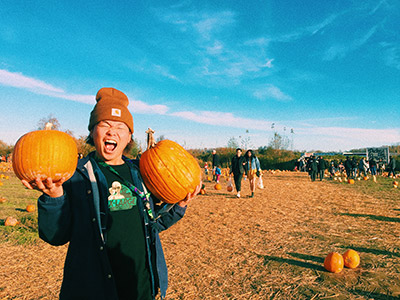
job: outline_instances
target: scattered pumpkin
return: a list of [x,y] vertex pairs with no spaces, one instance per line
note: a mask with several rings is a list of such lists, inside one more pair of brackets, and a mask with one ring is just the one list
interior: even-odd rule
[[5,197],[0,197],[0,203],[5,203],[7,200]]
[[139,164],[141,174],[146,185],[152,194],[153,194],[159,199],[167,203],[176,203],[184,199],[190,193],[195,191],[201,180],[201,170],[199,165],[193,156],[177,143],[170,140],[164,140],[160,141],[156,144],[153,136],[154,132],[150,127],[146,132],[148,134],[147,143],[148,141],[147,149],[141,156]]
[[203,187],[200,191],[201,196],[202,195],[206,194],[205,188],[204,190]]
[[343,254],[344,266],[345,266],[352,269],[357,267],[360,263],[360,259],[359,255],[355,250],[349,249]]
[[228,185],[227,187],[227,191],[230,192],[234,191],[233,190],[233,189],[232,185]]
[[207,180],[210,181],[212,180],[212,177],[211,176],[207,176]]
[[355,183],[354,179],[349,179],[348,182],[350,184],[354,184]]
[[393,181],[393,185],[398,186],[398,182],[397,181]]
[[336,252],[332,252],[328,254],[324,261],[324,268],[330,272],[337,273],[341,272],[344,266],[344,262],[343,257],[340,253]]
[[364,176],[363,178],[365,181],[369,179],[368,176]]
[[29,204],[28,206],[27,204],[26,211],[29,212],[34,212],[36,209],[35,205],[31,204]]
[[57,181],[64,177],[67,181],[72,176],[76,168],[78,158],[77,147],[73,138],[67,133],[55,130],[51,130],[51,125],[48,123],[45,130],[39,130],[30,132],[22,136],[17,142],[13,151],[13,169],[16,175],[20,180],[24,179],[30,182],[34,181],[38,176],[43,180],[49,177],[53,179],[53,181]]
[[222,188],[221,184],[220,183],[216,183],[214,187],[216,190],[221,190]]
[[19,223],[17,219],[14,217],[13,217],[10,216],[6,218],[4,225],[7,226],[15,226]]

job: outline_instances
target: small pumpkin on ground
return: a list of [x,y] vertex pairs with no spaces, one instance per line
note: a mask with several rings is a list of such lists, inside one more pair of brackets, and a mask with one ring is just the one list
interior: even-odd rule
[[26,211],[29,212],[34,212],[36,209],[35,205],[31,204],[29,204],[28,206],[27,204]]
[[337,273],[341,272],[344,266],[344,261],[343,257],[340,253],[336,252],[332,252],[328,254],[324,261],[324,268],[330,272]]
[[355,183],[354,179],[349,179],[348,182],[350,184],[354,184]]
[[345,266],[352,269],[357,267],[360,263],[360,259],[359,255],[355,250],[349,249],[343,254],[344,266]]
[[221,190],[222,189],[222,185],[220,183],[216,183],[214,187],[216,190]]
[[17,225],[18,223],[19,225],[19,221],[14,217],[9,216],[9,217],[6,218],[4,225],[7,226],[12,226],[12,227]]

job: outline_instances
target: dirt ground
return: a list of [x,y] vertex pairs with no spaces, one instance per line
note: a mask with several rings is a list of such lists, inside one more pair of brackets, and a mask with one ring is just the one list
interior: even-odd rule
[[[205,182],[207,193],[196,198],[191,204],[182,220],[161,235],[169,271],[169,285],[167,299],[361,299],[397,299],[400,294],[400,237],[399,198],[382,200],[356,191],[348,186],[322,182],[310,182],[305,173],[286,172],[275,175],[264,175],[264,190],[257,189],[255,198],[248,198],[249,191],[248,182],[243,180],[242,197],[237,199],[234,192],[228,193],[223,179],[223,190],[215,191],[211,182]],[[56,299],[61,284],[63,263],[67,246],[55,247],[40,242],[34,246],[18,246],[0,243],[0,299]],[[331,251],[343,252],[350,247],[358,251],[361,257],[361,266],[354,270],[347,269],[338,274],[327,273],[323,268],[323,259]]]

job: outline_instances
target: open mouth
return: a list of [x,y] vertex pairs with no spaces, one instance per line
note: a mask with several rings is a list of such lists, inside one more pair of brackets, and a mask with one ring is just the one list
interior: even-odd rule
[[106,152],[109,152],[110,153],[114,151],[117,146],[117,142],[113,140],[106,140],[105,143],[105,148]]

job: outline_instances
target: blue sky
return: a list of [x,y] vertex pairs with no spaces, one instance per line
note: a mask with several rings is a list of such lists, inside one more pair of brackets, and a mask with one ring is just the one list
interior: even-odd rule
[[125,92],[131,101],[130,109],[134,117],[135,137],[144,146],[146,129],[151,126],[156,133],[190,148],[209,148],[226,146],[231,138],[254,148],[267,145],[275,132],[287,138],[293,150],[343,151],[355,148],[396,144],[400,142],[400,4],[397,0],[345,1],[296,0],[262,1],[39,1],[1,1],[0,52],[0,140],[13,145],[22,134],[35,129],[39,120],[50,115],[58,119],[63,130],[70,129],[76,137],[87,134],[89,115],[95,103],[95,94],[102,87],[113,87]]

